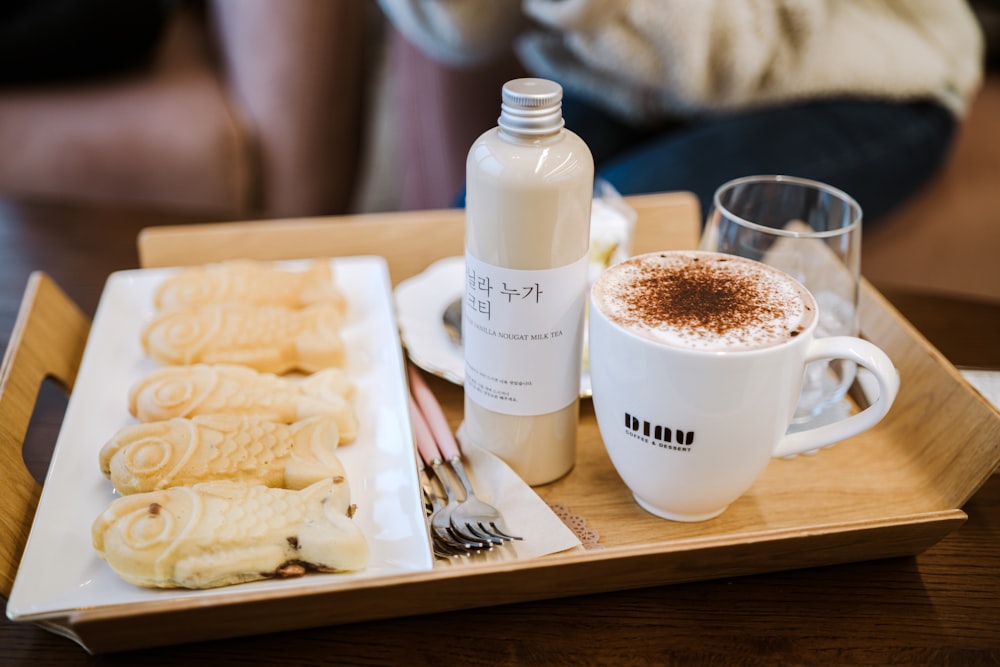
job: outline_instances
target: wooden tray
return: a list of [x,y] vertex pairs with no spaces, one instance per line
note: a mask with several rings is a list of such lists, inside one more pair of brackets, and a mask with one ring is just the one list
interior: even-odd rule
[[[318,586],[294,598],[266,591],[228,596],[222,604],[200,605],[198,599],[132,608],[82,609],[49,625],[95,653],[399,616],[913,554],[930,547],[967,518],[960,508],[1000,463],[1000,414],[965,382],[961,375],[866,282],[862,289],[861,316],[863,335],[885,349],[900,369],[903,385],[893,409],[877,428],[811,457],[773,461],[755,486],[719,518],[696,525],[658,520],[637,507],[607,459],[589,403],[583,403],[577,465],[568,477],[537,490],[547,500],[564,504],[600,534],[600,548],[524,562],[473,563],[369,580],[352,587]],[[393,284],[422,271],[431,261],[463,252],[462,214],[456,210],[414,213],[145,229],[138,242],[143,267],[198,263],[228,257],[279,259],[321,255],[379,254],[388,258]],[[9,589],[37,497],[20,457],[20,445],[41,376],[51,372],[69,385],[87,330],[58,290],[41,276],[32,280],[0,377],[0,473],[8,490],[0,508],[1,551],[5,593]],[[667,194],[627,198],[639,213],[635,251],[695,246],[698,228],[698,205],[689,195]],[[461,419],[462,388],[432,378],[432,385],[456,428]],[[59,338],[49,331],[65,322],[73,323],[72,333]]]

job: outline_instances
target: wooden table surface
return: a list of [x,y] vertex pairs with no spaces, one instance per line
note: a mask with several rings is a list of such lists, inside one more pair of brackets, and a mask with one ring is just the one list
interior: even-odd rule
[[[552,600],[169,647],[94,658],[70,641],[28,624],[0,621],[0,665],[143,664],[436,664],[628,665],[697,664],[997,664],[1000,660],[1000,476],[994,474],[964,508],[969,521],[930,549],[918,556]],[[29,271],[46,270],[91,317],[111,271],[137,267],[136,234],[147,226],[202,221],[158,214],[90,208],[0,204],[0,347],[6,348]],[[1000,305],[882,291],[954,364],[999,368],[996,332],[1000,330]],[[25,459],[36,478],[43,479],[66,400],[55,388],[44,387],[25,446]]]

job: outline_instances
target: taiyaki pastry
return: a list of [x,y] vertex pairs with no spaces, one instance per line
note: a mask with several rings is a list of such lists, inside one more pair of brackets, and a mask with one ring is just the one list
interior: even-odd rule
[[249,260],[232,260],[182,269],[165,279],[154,293],[154,305],[159,310],[185,308],[211,303],[233,302],[262,305],[278,305],[290,308],[300,308],[317,303],[331,303],[343,313],[346,309],[346,298],[334,281],[334,272],[329,260],[319,259],[311,261],[304,271],[285,270],[272,263]]
[[232,415],[210,415],[125,426],[104,445],[99,456],[100,469],[121,495],[145,492],[220,479],[291,489],[304,488],[324,478],[344,476],[345,471],[335,451],[339,444],[339,433],[334,419],[328,416],[315,417],[290,425],[267,421],[256,417]]
[[327,369],[303,378],[280,377],[270,373],[261,373],[242,366],[197,364],[190,366],[170,366],[156,369],[132,385],[129,392],[129,411],[141,422],[163,421],[178,417],[220,414],[251,415],[267,420],[290,424],[315,416],[330,416],[335,420],[343,445],[356,439],[358,424],[351,400],[353,385],[341,369]]
[[143,330],[142,343],[147,354],[161,364],[225,363],[245,365],[260,371],[281,374],[297,370],[310,373],[326,368],[342,366],[345,361],[345,350],[341,335],[343,316],[337,307],[327,304],[316,304],[303,309],[295,310],[280,306],[258,306],[242,304],[206,304],[186,309],[169,311],[156,316]]
[[139,586],[158,588],[208,588],[273,577],[297,576],[310,570],[327,571],[353,571],[365,568],[369,557],[368,545],[360,528],[351,518],[350,491],[345,477],[325,479],[299,491],[224,481],[215,481],[122,497],[112,502],[92,526],[93,548],[123,580]]

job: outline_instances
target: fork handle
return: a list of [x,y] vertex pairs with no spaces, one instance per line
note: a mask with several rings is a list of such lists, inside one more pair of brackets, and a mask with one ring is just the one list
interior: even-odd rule
[[460,450],[441,407],[437,400],[413,364],[408,367],[411,392],[411,397],[416,400],[419,410],[423,415],[436,443],[437,447],[443,455],[444,459],[449,460],[461,456]]
[[467,496],[471,496],[475,495],[475,492],[462,463],[461,457],[456,455],[447,460],[459,478],[466,491]]
[[409,397],[411,417],[417,447],[422,459],[426,465],[433,465],[441,461],[440,453],[427,423],[421,411],[415,402],[413,396]]

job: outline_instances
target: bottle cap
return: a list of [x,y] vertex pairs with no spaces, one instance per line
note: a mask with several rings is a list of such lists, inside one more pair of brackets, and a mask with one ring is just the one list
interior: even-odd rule
[[509,81],[502,87],[502,97],[501,114],[497,123],[503,130],[520,135],[541,135],[554,133],[565,126],[561,111],[562,87],[556,82],[539,78],[522,78]]

